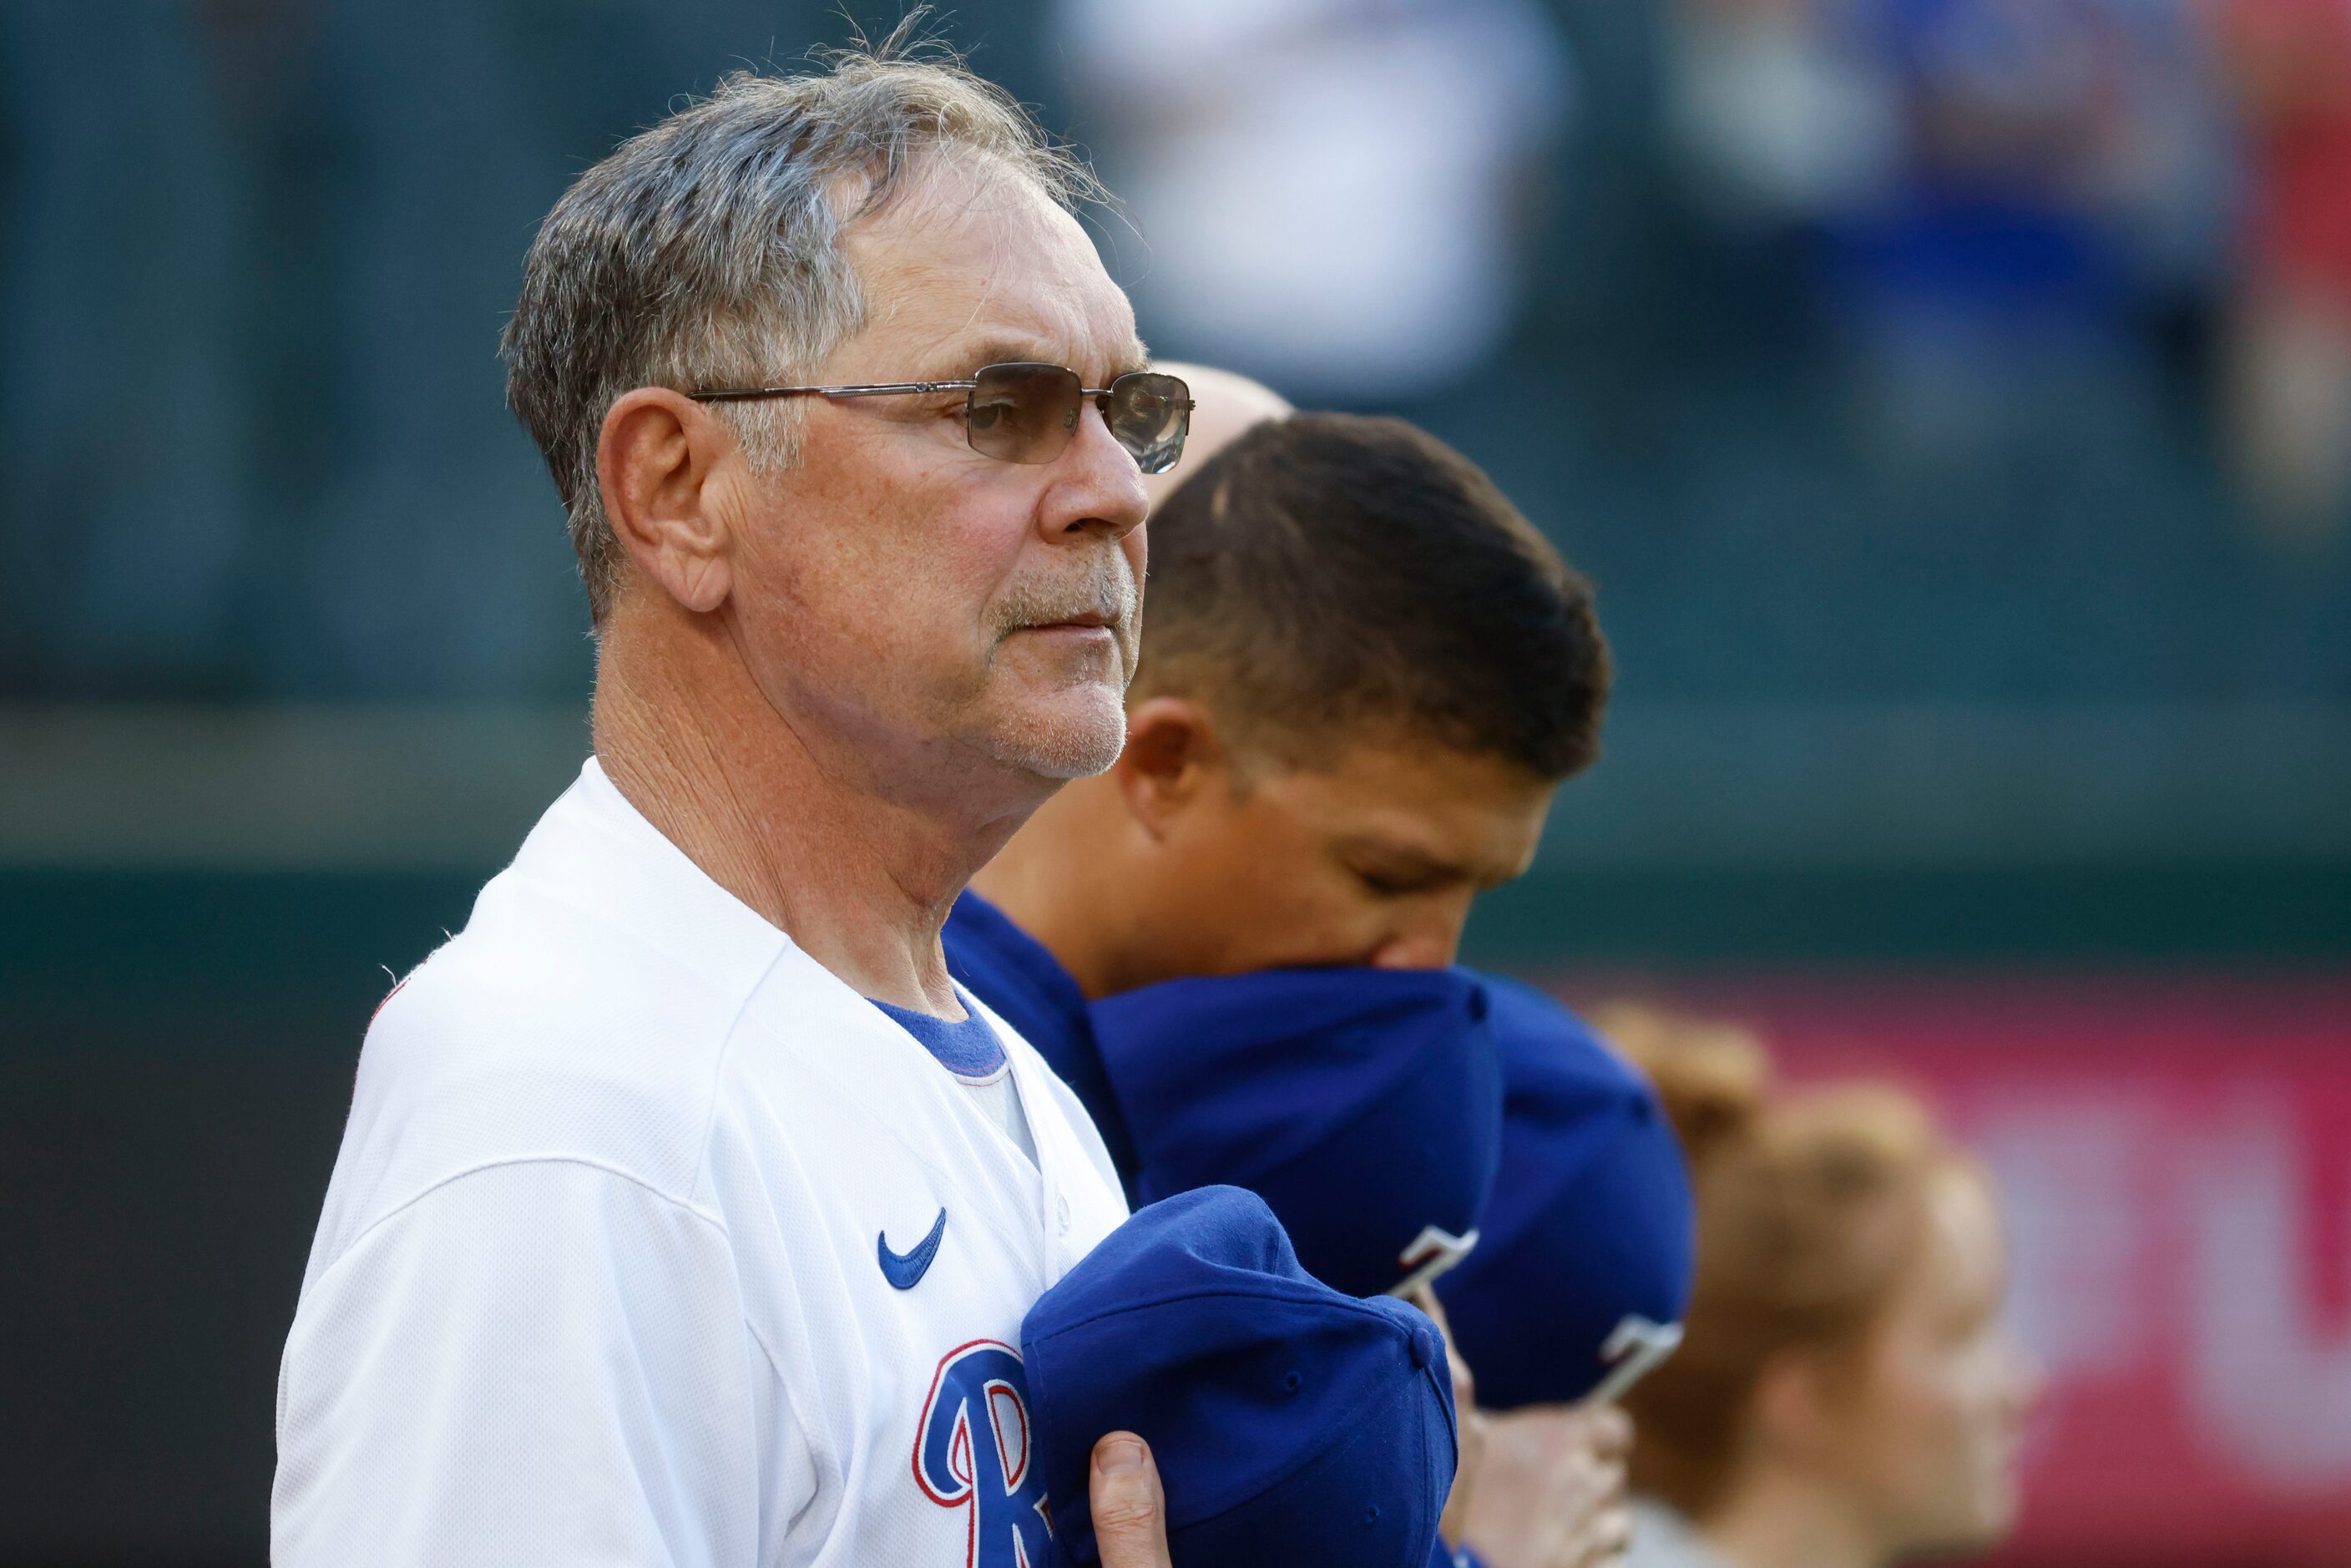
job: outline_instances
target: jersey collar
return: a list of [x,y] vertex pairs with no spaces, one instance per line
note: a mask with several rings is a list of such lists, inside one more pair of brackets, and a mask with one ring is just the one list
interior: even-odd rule
[[1027,1040],[1081,1102],[1093,1121],[1132,1202],[1137,1168],[1133,1140],[1110,1084],[1084,996],[1074,977],[1046,947],[981,895],[966,891],[954,904],[942,936],[950,973]]

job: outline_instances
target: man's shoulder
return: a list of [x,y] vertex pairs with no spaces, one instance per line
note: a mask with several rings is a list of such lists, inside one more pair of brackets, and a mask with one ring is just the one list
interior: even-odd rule
[[507,1070],[552,1072],[583,1081],[653,1082],[676,1089],[706,1077],[708,1063],[724,1047],[730,1025],[786,944],[779,932],[768,951],[720,956],[667,944],[517,874],[519,867],[496,878],[484,889],[470,923],[393,989],[371,1023],[365,1051],[409,1071]]
[[397,985],[376,1011],[362,1047],[350,1117],[329,1198],[328,1226],[345,1241],[434,1186],[476,1170],[525,1160],[563,1160],[599,1166],[681,1203],[692,1203],[733,1027],[767,967],[740,957],[719,966],[682,956],[510,872],[487,885],[467,925]]

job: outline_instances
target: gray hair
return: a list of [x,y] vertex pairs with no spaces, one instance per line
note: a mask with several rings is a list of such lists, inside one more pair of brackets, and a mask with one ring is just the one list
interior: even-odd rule
[[[593,618],[601,623],[615,594],[622,558],[600,495],[596,452],[603,419],[615,400],[634,387],[774,384],[813,369],[863,324],[866,300],[839,243],[846,227],[886,204],[918,153],[956,149],[1006,164],[1070,212],[1102,193],[1084,165],[1003,91],[942,50],[908,46],[909,26],[875,48],[834,52],[818,73],[787,78],[732,74],[712,93],[631,138],[574,182],[541,225],[526,261],[522,294],[502,340],[509,404],[540,446],[564,505]],[[760,467],[789,462],[795,424],[784,404],[722,408]]]

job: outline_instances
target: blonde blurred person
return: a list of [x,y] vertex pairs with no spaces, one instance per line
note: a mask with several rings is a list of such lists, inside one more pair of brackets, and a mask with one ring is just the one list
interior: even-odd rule
[[2038,1379],[2001,1327],[2005,1250],[1987,1173],[1912,1098],[1886,1085],[1855,1084],[1772,1093],[1766,1051],[1744,1031],[1621,1005],[1594,1013],[1594,1024],[1653,1077],[1688,1152],[1697,1202],[1698,1268],[1682,1349],[1627,1398],[1637,1435],[1631,1467],[1637,1517],[1629,1568],[1876,1568],[1911,1558],[1988,1551],[2011,1531],[2018,1508],[2017,1448]]

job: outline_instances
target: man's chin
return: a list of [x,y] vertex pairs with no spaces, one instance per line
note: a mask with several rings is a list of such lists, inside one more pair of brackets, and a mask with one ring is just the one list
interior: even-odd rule
[[1000,762],[1044,779],[1061,781],[1100,774],[1114,764],[1125,740],[1125,717],[1123,695],[1105,685],[1066,689],[1049,698],[1023,704],[995,727],[990,749]]

